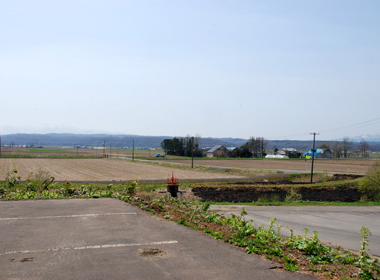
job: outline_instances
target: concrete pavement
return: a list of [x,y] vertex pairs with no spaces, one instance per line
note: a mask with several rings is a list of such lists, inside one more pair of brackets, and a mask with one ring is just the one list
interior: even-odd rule
[[0,279],[316,279],[308,275],[272,270],[278,265],[254,255],[248,255],[241,250],[187,227],[157,219],[124,202],[113,199],[79,199],[75,200],[0,201]]

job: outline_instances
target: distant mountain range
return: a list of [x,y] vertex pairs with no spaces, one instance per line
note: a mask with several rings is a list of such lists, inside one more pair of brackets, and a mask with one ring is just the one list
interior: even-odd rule
[[[172,139],[174,136],[152,136],[130,135],[93,134],[56,133],[42,134],[26,134],[18,133],[14,134],[0,135],[2,145],[9,145],[12,143],[16,145],[30,145],[53,146],[72,146],[76,145],[87,146],[102,146],[104,138],[106,146],[121,147],[127,146],[131,148],[134,140],[135,147],[145,148],[154,147],[160,147],[161,142],[165,139]],[[294,148],[298,150],[307,150],[312,148],[312,141],[300,140],[268,140],[267,145],[267,150],[269,151],[275,148]],[[210,148],[216,145],[223,145],[227,147],[238,147],[246,143],[249,139],[235,138],[201,138],[201,147],[205,148],[209,147]],[[351,140],[358,142],[362,139],[364,139],[369,142],[372,151],[380,151],[380,134],[374,134],[366,137],[362,136],[361,137],[351,138]],[[320,145],[331,141],[316,141],[316,146]]]
[[[106,146],[112,145],[113,147],[120,146],[132,146],[133,140],[135,147],[160,147],[161,142],[165,139],[172,139],[172,136],[151,136],[129,135],[92,134],[55,133],[43,134],[24,134],[18,133],[14,134],[0,135],[2,141],[2,145],[8,145],[12,143],[16,145],[31,145],[54,146],[72,146],[76,145],[87,146],[102,146],[105,139]],[[241,146],[248,140],[237,138],[202,138],[201,143],[202,147],[212,147],[216,145],[233,146]]]
[[363,139],[366,141],[371,142],[380,142],[380,133],[372,133],[374,134],[370,134],[359,136],[358,136],[351,138],[352,141],[359,142]]

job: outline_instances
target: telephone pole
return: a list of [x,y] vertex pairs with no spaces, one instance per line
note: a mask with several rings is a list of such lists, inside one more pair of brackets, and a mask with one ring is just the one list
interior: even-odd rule
[[313,183],[313,176],[314,162],[315,146],[315,136],[320,134],[318,133],[317,133],[313,132],[315,133],[311,133],[309,134],[313,135],[313,142],[312,157],[312,161],[311,176],[311,183]]
[[192,168],[194,168],[193,162],[194,160],[194,137],[191,138],[192,142]]
[[103,159],[105,156],[105,146],[106,148],[105,143],[105,139],[100,139],[103,140]]
[[134,161],[134,139],[132,139],[133,141],[133,146],[132,157],[132,161]]

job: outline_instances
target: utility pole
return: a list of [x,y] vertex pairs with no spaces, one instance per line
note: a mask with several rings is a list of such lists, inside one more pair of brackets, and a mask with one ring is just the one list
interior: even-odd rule
[[190,138],[192,139],[192,169],[193,167],[194,153],[194,137]]
[[318,135],[319,135],[319,133],[315,133],[316,132],[312,133],[309,133],[313,135],[313,142],[312,157],[312,161],[311,176],[311,183],[313,183],[313,176],[314,162],[315,146],[315,136]]
[[117,159],[118,157],[118,145],[117,147]]
[[133,141],[133,146],[132,157],[132,161],[134,161],[134,139],[132,139]]
[[103,159],[105,156],[105,139],[101,139],[103,140]]

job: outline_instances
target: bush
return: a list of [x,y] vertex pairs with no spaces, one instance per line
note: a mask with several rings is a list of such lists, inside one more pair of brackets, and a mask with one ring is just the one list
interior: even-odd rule
[[27,189],[31,191],[38,191],[42,192],[45,188],[42,184],[45,180],[51,177],[51,176],[48,172],[41,169],[38,169],[36,173],[33,173],[33,172],[29,174],[27,180],[26,178],[27,184]]
[[125,188],[125,192],[129,195],[134,195],[136,192],[136,187],[138,186],[138,182],[139,178],[136,179],[136,180],[132,182]]
[[366,174],[359,184],[359,190],[364,193],[365,193],[368,198],[369,199],[373,200],[378,199],[380,198],[380,161],[376,161],[372,166],[371,168]]
[[294,189],[290,189],[287,193],[286,197],[285,198],[285,202],[291,202],[300,200],[302,197],[302,195]]

